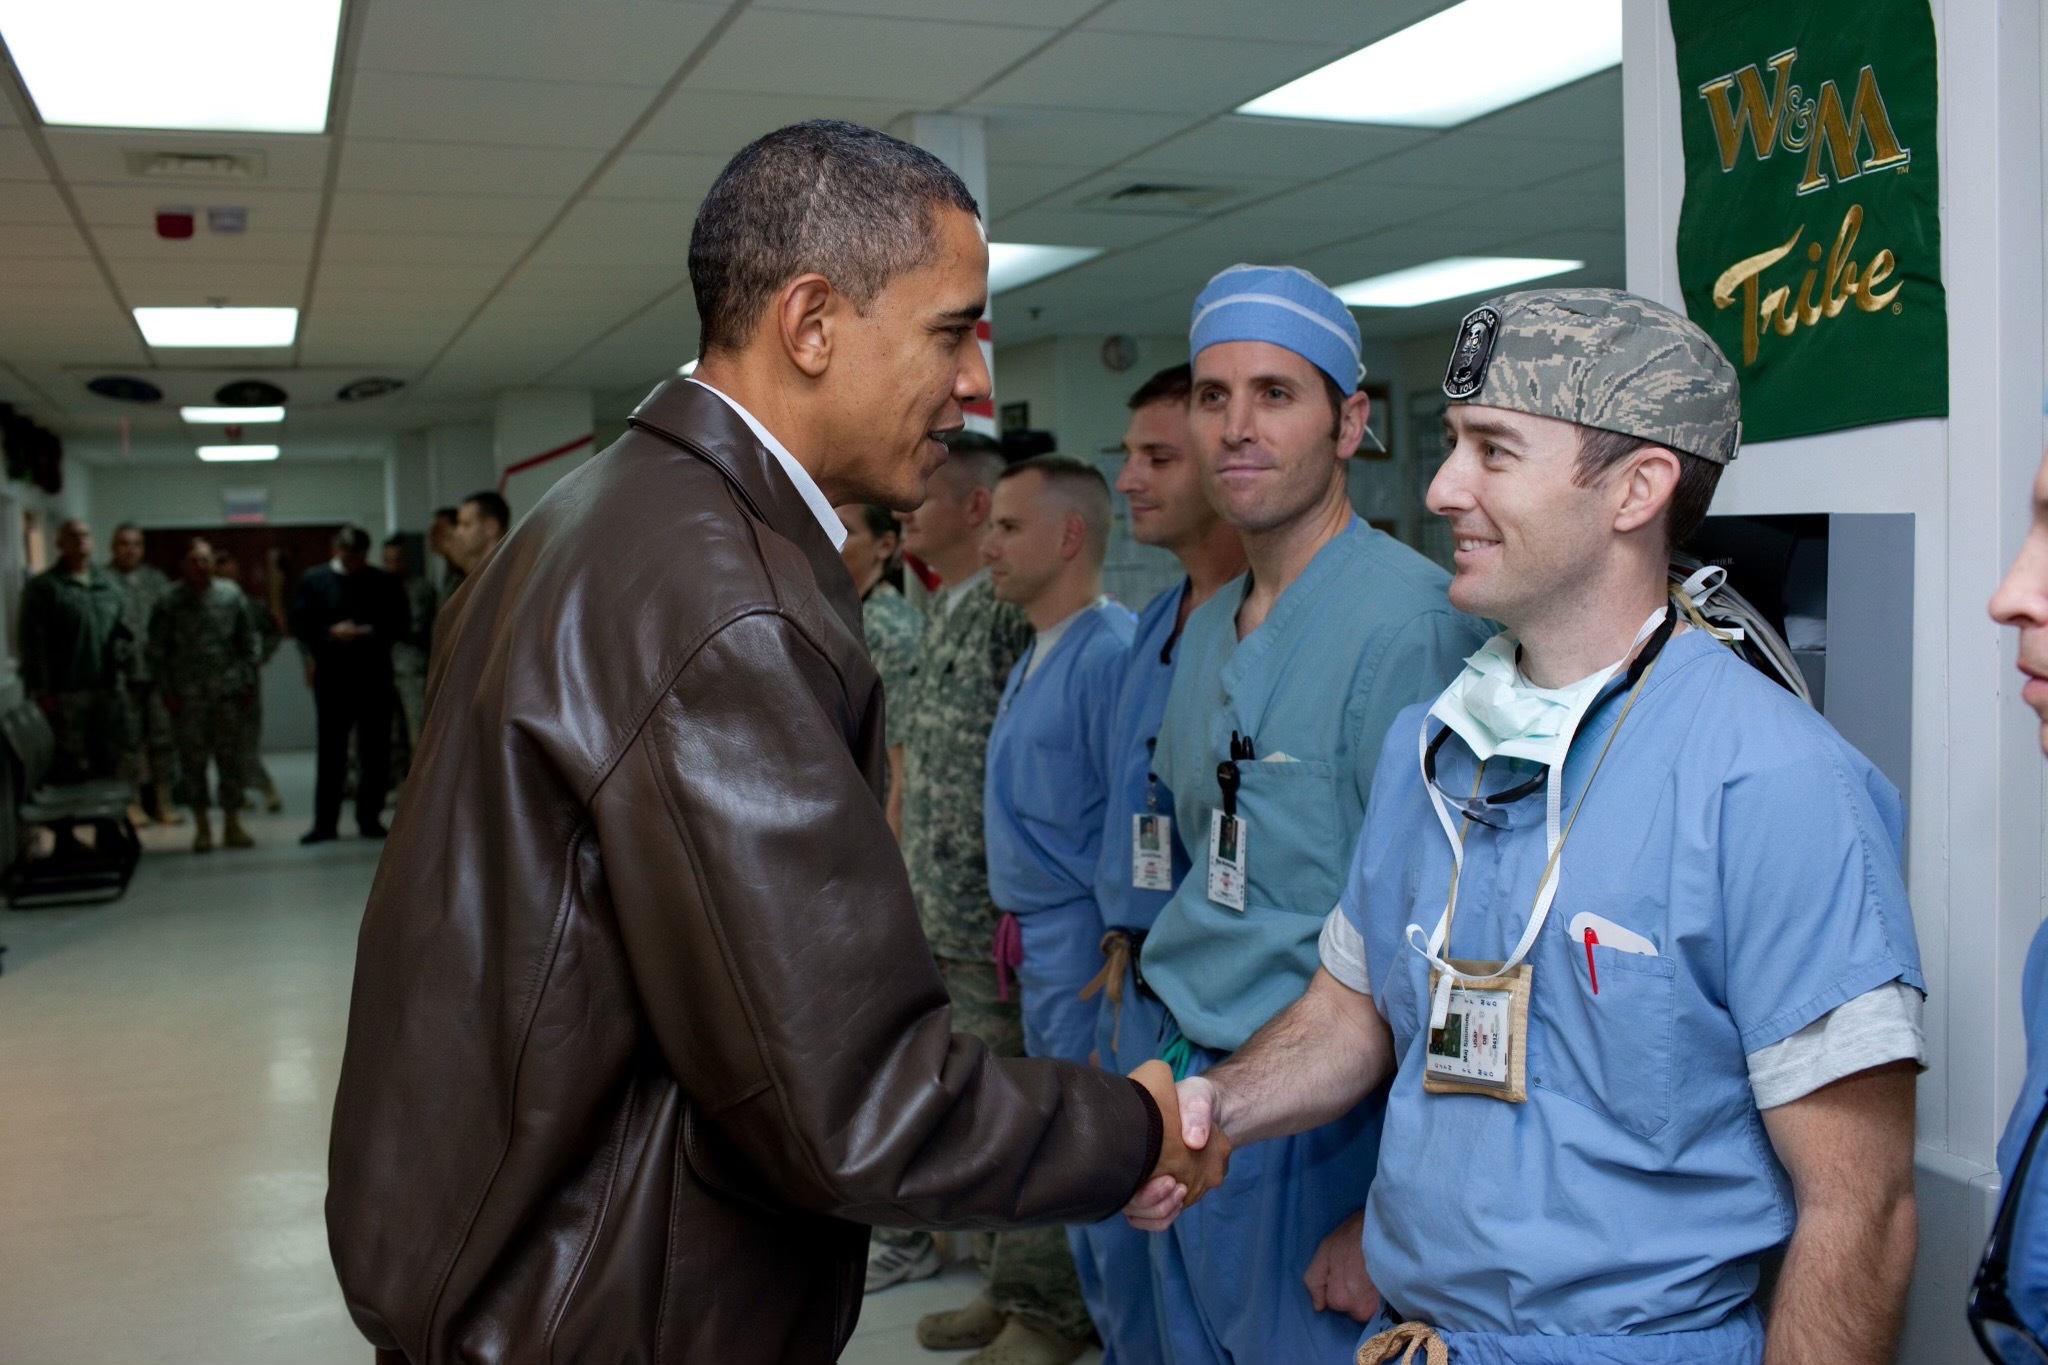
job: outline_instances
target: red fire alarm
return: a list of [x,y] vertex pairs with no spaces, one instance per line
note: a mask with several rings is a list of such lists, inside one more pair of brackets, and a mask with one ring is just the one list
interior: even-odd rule
[[169,240],[181,240],[193,238],[195,228],[195,211],[189,208],[158,209],[155,216],[155,227],[158,237]]

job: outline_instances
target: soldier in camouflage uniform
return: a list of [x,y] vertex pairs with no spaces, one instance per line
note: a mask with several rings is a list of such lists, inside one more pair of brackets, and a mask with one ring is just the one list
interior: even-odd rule
[[20,625],[22,683],[53,726],[56,744],[49,780],[60,784],[115,776],[122,768],[128,745],[121,677],[132,662],[132,642],[122,622],[123,600],[114,580],[91,563],[91,534],[84,522],[74,519],[62,523],[57,538],[58,562],[29,581],[23,592]]
[[900,548],[901,532],[893,512],[875,504],[863,504],[836,509],[848,535],[840,553],[862,599],[864,639],[883,685],[887,723],[887,811],[890,827],[902,840],[903,746],[900,721],[910,670],[917,654],[924,619],[888,576]]
[[237,814],[246,782],[243,773],[260,647],[246,597],[238,585],[215,579],[212,547],[196,537],[188,547],[180,583],[161,600],[152,622],[151,663],[173,721],[179,753],[181,801],[193,809],[196,825],[194,852],[208,852],[215,846],[208,815],[207,769],[209,757],[218,768],[218,795],[223,817],[223,843],[233,849],[253,846]]
[[123,596],[123,621],[133,643],[134,658],[124,686],[131,767],[138,784],[147,783],[154,791],[158,823],[182,823],[172,798],[176,777],[175,749],[169,718],[150,672],[147,647],[151,617],[158,601],[171,588],[171,580],[155,567],[144,562],[144,535],[134,523],[125,523],[115,528],[107,571]]
[[[999,912],[990,899],[984,844],[983,797],[987,742],[1007,677],[1033,637],[1029,623],[1015,607],[997,602],[978,554],[991,494],[1004,462],[986,438],[955,438],[953,458],[930,480],[926,504],[904,519],[905,545],[945,580],[926,618],[918,653],[900,697],[888,698],[890,738],[904,748],[903,836],[905,861],[927,938],[951,997],[956,1028],[978,1037],[1000,1056],[1024,1056],[1021,1013],[1014,989],[1002,1000],[991,950]],[[918,1340],[930,1350],[988,1346],[1011,1317],[1028,1320],[1063,1340],[1083,1340],[1091,1330],[1063,1228],[1051,1227],[976,1236],[976,1258],[988,1279],[988,1292],[965,1310],[930,1315],[918,1324]],[[927,1234],[877,1230],[869,1270],[870,1289],[938,1272],[938,1256]],[[972,1359],[987,1365],[1015,1365],[1011,1357],[989,1350]]]
[[383,567],[402,583],[409,610],[409,634],[392,645],[392,670],[398,702],[393,719],[393,774],[402,785],[423,731],[428,649],[440,597],[424,576],[410,572],[405,541],[395,536],[387,539],[382,548]]
[[[252,691],[246,727],[243,769],[244,793],[251,788],[261,791],[267,811],[272,814],[281,813],[284,807],[283,799],[261,756],[264,723],[261,672],[281,647],[283,631],[270,607],[242,587],[239,561],[230,553],[223,551],[215,555],[215,577],[240,588],[258,646],[257,682]],[[273,564],[270,571],[275,575],[279,569]],[[245,799],[236,809],[247,808]]]

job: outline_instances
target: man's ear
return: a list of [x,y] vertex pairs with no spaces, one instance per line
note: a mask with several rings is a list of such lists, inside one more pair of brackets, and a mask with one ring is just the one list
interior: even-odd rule
[[985,487],[975,487],[969,492],[962,505],[964,519],[969,527],[978,528],[987,522],[992,508],[992,493]]
[[829,365],[835,336],[838,295],[826,278],[819,274],[811,273],[798,276],[783,286],[776,296],[773,317],[784,353],[798,370],[811,379],[821,378]]
[[1680,458],[1667,448],[1652,446],[1636,452],[1622,471],[1618,484],[1619,501],[1616,507],[1614,529],[1625,534],[1662,521],[1674,494],[1681,470]]
[[1064,516],[1060,548],[1062,560],[1072,560],[1081,554],[1087,542],[1087,530],[1085,518],[1079,511],[1070,511]]
[[1361,389],[1345,399],[1339,409],[1337,452],[1340,459],[1347,459],[1355,455],[1363,441],[1369,418],[1370,397]]

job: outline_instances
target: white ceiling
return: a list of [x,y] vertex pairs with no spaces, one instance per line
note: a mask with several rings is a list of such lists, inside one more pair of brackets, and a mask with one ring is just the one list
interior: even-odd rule
[[[1445,6],[1444,0],[501,0],[349,0],[329,134],[310,138],[42,129],[9,62],[0,69],[0,397],[62,432],[172,431],[176,415],[99,400],[83,387],[97,373],[149,374],[174,402],[206,401],[224,376],[263,375],[293,392],[291,435],[396,429],[483,414],[498,389],[535,383],[592,387],[611,405],[630,402],[695,351],[685,252],[696,203],[727,158],[750,138],[789,121],[831,115],[880,126],[911,110],[976,113],[987,119],[992,236],[1105,249],[1096,261],[997,300],[998,339],[1009,342],[1068,331],[1177,331],[1206,276],[1237,260],[1290,261],[1337,283],[1455,253],[1569,256],[1589,263],[1572,281],[1618,285],[1623,276],[1620,78],[1615,70],[1448,132],[1242,119],[1228,112],[1243,101]],[[215,302],[302,307],[301,337],[286,366],[273,353],[151,352],[128,319],[130,306]],[[133,174],[132,155],[156,151],[261,153],[261,180],[172,183]],[[1132,213],[1087,202],[1136,181],[1198,184],[1230,192],[1198,213]],[[247,234],[163,241],[152,230],[159,207],[245,206]],[[1367,336],[1394,338],[1443,328],[1470,302],[1359,315]],[[372,373],[407,380],[402,394],[349,407],[331,401],[341,382]]]

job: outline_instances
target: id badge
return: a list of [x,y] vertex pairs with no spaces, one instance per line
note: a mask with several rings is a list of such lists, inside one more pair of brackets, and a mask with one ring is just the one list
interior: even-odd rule
[[1133,814],[1133,852],[1132,885],[1136,890],[1173,892],[1171,848],[1171,817],[1149,812]]
[[[1453,961],[1460,974],[1453,977],[1444,1028],[1429,1030],[1425,1050],[1424,1090],[1430,1093],[1477,1094],[1513,1103],[1526,1102],[1526,1039],[1533,968],[1525,963],[1498,979],[1479,980],[1500,968],[1500,963]],[[1430,985],[1432,997],[1440,974],[1432,968]]]
[[1207,875],[1208,899],[1241,914],[1246,911],[1246,878],[1248,827],[1244,819],[1216,810],[1212,812]]

